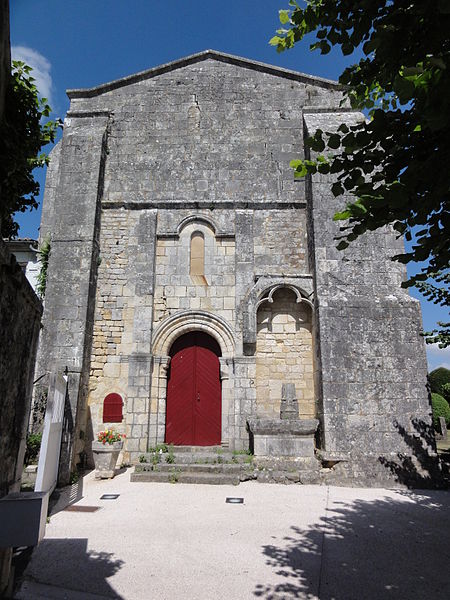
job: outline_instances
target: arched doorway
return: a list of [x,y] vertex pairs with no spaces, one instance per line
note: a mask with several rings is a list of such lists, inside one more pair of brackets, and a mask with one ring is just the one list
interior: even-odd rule
[[221,441],[221,391],[219,358],[221,351],[217,342],[209,335],[200,331],[193,331],[179,337],[173,344],[169,354],[171,358],[168,376],[166,410],[166,442],[176,445],[196,445],[200,446],[219,445]]

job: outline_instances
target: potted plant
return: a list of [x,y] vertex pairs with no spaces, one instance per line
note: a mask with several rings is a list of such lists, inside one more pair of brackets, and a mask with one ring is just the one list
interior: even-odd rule
[[123,440],[126,436],[117,432],[113,429],[107,429],[97,434],[97,441],[93,441],[92,446],[93,455],[95,467],[95,478],[98,479],[110,478],[114,477],[116,463],[120,452],[123,446]]

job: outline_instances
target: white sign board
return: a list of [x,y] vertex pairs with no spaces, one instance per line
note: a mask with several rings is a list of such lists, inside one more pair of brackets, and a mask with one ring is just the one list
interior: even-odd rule
[[67,381],[65,377],[60,374],[52,373],[48,392],[47,405],[45,414],[44,427],[41,444],[37,476],[35,487],[35,492],[46,492],[51,493],[56,486],[58,474],[60,452],[64,415],[65,401],[67,386]]

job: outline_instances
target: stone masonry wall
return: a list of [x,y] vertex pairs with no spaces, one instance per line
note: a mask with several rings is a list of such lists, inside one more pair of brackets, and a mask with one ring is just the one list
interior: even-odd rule
[[[112,424],[103,423],[103,400],[108,393],[120,393],[126,404],[127,396],[128,364],[120,362],[121,353],[129,354],[131,350],[131,342],[127,342],[131,335],[134,315],[132,301],[128,302],[127,292],[129,255],[128,251],[129,221],[136,214],[126,211],[105,211],[102,215],[102,225],[100,243],[97,289],[90,370],[88,401],[90,414],[84,417],[87,423],[89,439],[94,439],[97,432]],[[128,433],[124,425],[113,424],[115,428],[122,433]],[[89,426],[89,417],[93,425]],[[128,406],[125,404],[124,414]]]
[[314,387],[311,309],[305,304],[297,303],[293,291],[281,289],[274,293],[274,303],[263,303],[259,309],[257,323],[258,331],[256,349],[256,407],[258,416],[272,418],[280,417],[281,390],[283,382],[295,384],[299,408],[299,417],[304,418],[316,417],[315,394]]
[[[89,412],[84,418],[89,439],[93,439],[98,431],[111,426],[127,436],[125,459],[129,459],[129,449],[145,451],[147,443],[147,427],[149,407],[149,350],[153,294],[138,295],[144,280],[139,276],[140,264],[153,275],[152,261],[154,250],[147,251],[144,241],[138,251],[140,235],[154,236],[155,230],[145,231],[145,215],[139,212],[123,210],[104,210],[102,216],[102,224],[100,240],[100,263],[98,269],[98,277],[89,387]],[[124,419],[121,424],[103,423],[103,401],[106,395],[113,392],[119,393],[124,401],[123,411]]]
[[42,232],[50,235],[51,247],[47,277],[45,308],[39,346],[38,364],[36,372],[40,375],[54,371],[63,372],[67,367],[68,377],[68,399],[66,403],[63,439],[60,457],[59,483],[63,485],[69,482],[71,472],[79,461],[76,450],[85,425],[79,414],[86,407],[93,325],[99,245],[98,241],[100,222],[100,201],[103,193],[104,171],[107,152],[109,118],[107,113],[101,112],[73,116],[65,119],[63,137],[50,170],[52,184],[44,197]]
[[323,106],[338,105],[341,94],[337,85],[305,78],[288,78],[248,67],[245,63],[235,64],[216,59],[207,58],[198,62],[193,62],[113,89],[83,97],[71,92],[71,111],[107,110],[114,113],[109,147],[110,151],[105,173],[104,201],[110,203],[147,205],[166,207],[194,208],[204,203],[208,207],[222,205],[244,208],[247,203],[270,204],[277,202],[287,204],[304,200],[304,183],[294,183],[289,161],[301,152],[303,143],[302,104]]
[[[303,184],[295,183],[288,163],[302,148],[302,120],[298,101],[323,103],[337,100],[339,95],[333,84],[313,85],[304,81],[286,80],[275,75],[215,60],[208,59],[88,98],[72,98],[71,111],[102,110],[113,111],[103,201],[103,206],[109,210],[118,207],[135,210],[153,207],[158,210],[154,281],[154,305],[151,340],[161,324],[181,311],[205,311],[225,320],[234,332],[236,348],[232,377],[225,386],[231,386],[234,376],[236,384],[226,401],[229,411],[223,418],[245,445],[247,416],[255,409],[255,357],[242,358],[242,303],[254,283],[256,275],[307,272],[305,211],[301,209]],[[160,404],[165,393],[165,365],[158,363],[165,357],[153,357],[151,401],[148,436],[162,441],[164,418]],[[205,240],[205,282],[200,282],[189,276],[189,242],[193,231],[203,232]],[[144,426],[134,420],[134,433]],[[241,370],[240,362],[247,377],[236,376]]]
[[[235,239],[216,239],[210,228],[202,223],[195,221],[184,227],[178,239],[159,239],[157,243],[156,260],[156,277],[154,326],[177,311],[182,310],[203,310],[210,311],[223,318],[234,327],[235,317],[235,275],[234,271],[235,257]],[[203,281],[199,282],[189,274],[190,258],[190,247],[191,235],[197,231],[203,233],[205,240],[205,272]]]
[[10,492],[19,492],[25,449],[25,442],[30,409],[34,367],[42,308],[42,304],[33,291],[22,270],[14,258],[8,251],[5,244],[0,239],[0,387],[2,395],[0,406],[0,497]]
[[[332,198],[329,177],[313,176],[309,201],[310,233],[314,249],[314,266],[316,297],[316,325],[320,347],[322,395],[320,413],[322,421],[323,449],[330,458],[350,460],[353,478],[368,482],[373,477],[387,477],[390,472],[379,461],[397,459],[399,453],[414,454],[415,439],[426,446],[426,432],[430,427],[430,409],[426,384],[427,366],[423,339],[419,303],[399,286],[406,276],[405,267],[390,260],[391,256],[403,251],[403,241],[395,237],[394,232],[387,228],[365,235],[343,252],[337,252],[335,239],[339,226],[330,219],[345,200]],[[349,125],[361,117],[352,113],[323,113],[304,116],[309,132],[318,127],[329,131],[345,120]]]
[[253,214],[254,248],[254,272],[259,275],[268,274],[275,275],[309,273],[308,264],[306,230],[306,211],[297,209],[282,210],[255,210]]

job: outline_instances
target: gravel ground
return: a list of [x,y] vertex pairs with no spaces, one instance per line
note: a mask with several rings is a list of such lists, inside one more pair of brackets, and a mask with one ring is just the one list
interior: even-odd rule
[[[129,483],[129,470],[110,480],[96,481],[91,473],[65,491],[48,524],[45,538],[35,550],[15,599],[24,600],[61,599],[70,600],[97,600],[104,598],[131,600],[208,600],[261,598],[271,600],[290,598],[330,600],[409,600],[420,599],[447,600],[449,596],[448,566],[449,562],[450,496],[446,491],[407,492],[373,489],[246,483],[236,486]],[[244,504],[227,504],[226,497],[243,497]],[[120,494],[116,500],[100,499],[106,493]],[[69,500],[75,510],[61,510]]]

